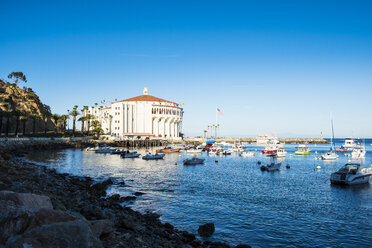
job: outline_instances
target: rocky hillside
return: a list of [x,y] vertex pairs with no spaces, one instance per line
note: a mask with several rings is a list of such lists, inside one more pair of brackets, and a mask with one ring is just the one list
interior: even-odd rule
[[[4,133],[6,128],[7,118],[9,118],[9,133],[13,133],[16,125],[16,121],[17,115],[22,116],[26,121],[26,131],[31,132],[33,127],[33,122],[32,117],[36,119],[35,128],[37,132],[42,132],[44,129],[44,124],[42,118],[43,114],[47,113],[51,113],[50,106],[43,104],[37,94],[30,88],[25,87],[22,89],[18,87],[16,83],[10,83],[0,79],[0,111],[2,119],[2,133]],[[54,130],[54,123],[50,120],[48,120],[47,125],[48,130]],[[21,126],[18,130],[22,131]]]

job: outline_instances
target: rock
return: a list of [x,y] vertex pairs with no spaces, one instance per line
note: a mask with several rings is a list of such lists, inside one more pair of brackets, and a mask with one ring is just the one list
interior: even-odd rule
[[236,246],[234,247],[236,248],[251,248],[251,246],[246,244],[240,244]]
[[122,202],[135,200],[137,198],[134,196],[128,196],[124,197],[120,197],[120,200],[118,201]]
[[135,192],[134,195],[136,196],[140,196],[146,193],[141,192]]
[[173,230],[174,228],[175,227],[171,224],[167,222],[168,223],[164,223],[164,227],[167,229]]
[[207,223],[203,225],[199,225],[198,232],[201,237],[207,237],[211,236],[214,232],[215,231],[215,227],[213,223]]
[[113,224],[110,220],[104,219],[106,220],[102,220],[90,221],[89,223],[91,227],[92,232],[94,236],[101,239],[107,236],[111,233],[113,232]]
[[115,194],[109,197],[109,199],[111,199],[115,201],[120,201],[120,195],[119,194]]
[[24,207],[20,207],[8,206],[0,205],[2,209],[0,213],[0,244],[4,244],[11,236],[16,235],[40,226],[53,223],[66,222],[71,221],[76,219],[76,218],[64,212],[56,210],[44,208],[38,209],[37,208],[36,212],[34,208],[28,209]]
[[97,193],[102,196],[105,196],[106,195],[106,191],[108,187],[109,186],[113,184],[113,182],[111,178],[108,179],[100,183],[97,183],[91,186],[92,189]]
[[231,247],[227,244],[220,242],[211,242],[209,246],[209,248],[229,248]]
[[51,201],[49,197],[45,196],[27,193],[17,193],[10,191],[0,191],[0,200],[5,201],[9,204],[14,206],[21,207],[25,207],[29,209],[32,208],[44,208],[53,209],[53,206]]
[[90,220],[105,219],[106,217],[103,213],[101,209],[101,208],[98,207],[93,205],[85,205],[80,211],[80,212],[86,219]]
[[17,248],[29,247],[38,248],[47,248],[51,247],[60,248],[65,247],[98,248],[103,247],[101,243],[93,234],[88,224],[81,220],[76,220],[74,221],[44,225],[27,231],[23,234],[15,236],[9,239],[7,243],[6,242],[6,247]]

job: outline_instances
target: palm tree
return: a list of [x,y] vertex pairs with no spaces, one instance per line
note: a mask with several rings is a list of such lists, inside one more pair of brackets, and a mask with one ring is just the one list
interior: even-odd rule
[[75,105],[73,108],[73,109],[70,114],[73,118],[73,136],[75,135],[76,121],[76,119],[77,115],[81,114],[77,111],[78,105]]
[[217,131],[220,125],[218,123],[216,126],[216,134],[215,135],[217,139]]
[[93,132],[97,135],[97,136],[103,132],[103,129],[101,127],[101,123],[97,120],[96,120],[92,121]]
[[78,121],[81,121],[81,134],[84,134],[84,123],[86,119],[86,118],[87,117],[83,116],[79,118]]
[[59,132],[58,131],[58,122],[61,118],[61,116],[57,114],[53,114],[51,117],[54,123],[55,127],[55,133]]
[[48,111],[44,111],[42,112],[42,116],[44,123],[44,133],[45,137],[47,133],[47,128],[48,130],[47,126],[48,120],[52,114]]
[[204,139],[206,138],[206,134],[209,132],[206,130],[204,130]]
[[31,118],[33,121],[33,126],[32,133],[35,134],[36,128],[36,121],[39,117],[40,119],[40,116],[36,114],[32,114],[31,117]]
[[87,124],[87,135],[89,135],[90,127],[90,123],[93,118],[94,120],[94,116],[90,114],[87,114],[85,118],[86,118]]
[[67,119],[69,119],[69,115],[63,114],[62,116],[61,114],[61,119],[63,122],[63,126],[62,124],[63,128],[63,132],[65,133],[67,124]]

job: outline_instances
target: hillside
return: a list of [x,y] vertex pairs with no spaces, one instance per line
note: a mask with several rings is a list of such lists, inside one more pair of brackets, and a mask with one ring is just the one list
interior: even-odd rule
[[[16,126],[17,121],[17,117],[25,122],[26,132],[32,132],[33,126],[33,118],[35,118],[35,131],[40,132],[44,131],[44,123],[41,117],[45,114],[51,114],[50,106],[43,104],[37,94],[30,88],[25,87],[22,89],[18,87],[16,83],[10,83],[0,79],[0,97],[1,129],[1,133],[4,133],[7,126],[7,122],[9,117],[9,133],[14,133]],[[54,130],[55,125],[49,118],[47,124],[47,130]],[[21,133],[24,128],[19,126],[18,129]]]

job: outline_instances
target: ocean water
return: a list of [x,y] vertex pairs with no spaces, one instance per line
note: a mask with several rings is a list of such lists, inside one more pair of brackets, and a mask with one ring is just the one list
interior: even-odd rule
[[[58,151],[40,151],[27,155],[26,159],[53,167],[58,171],[87,176],[100,180],[110,177],[120,180],[124,179],[127,186],[114,185],[109,190],[110,194],[118,193],[124,196],[140,191],[146,193],[131,203],[125,203],[142,212],[151,211],[159,213],[163,221],[170,222],[178,228],[197,234],[198,225],[208,222],[215,223],[216,230],[210,240],[227,242],[231,244],[247,243],[255,247],[372,247],[372,185],[345,187],[331,185],[329,179],[331,173],[339,169],[351,158],[341,155],[337,161],[319,161],[314,158],[329,149],[329,145],[310,145],[312,151],[310,156],[294,156],[295,145],[286,145],[287,157],[282,160],[282,169],[278,172],[261,172],[257,160],[267,164],[271,160],[260,154],[261,147],[251,145],[250,149],[258,149],[255,158],[245,158],[235,155],[225,157],[202,155],[206,160],[205,165],[183,166],[181,161],[189,156],[185,154],[167,154],[164,160],[154,161],[145,161],[141,159],[123,159],[118,155],[97,154],[78,149],[69,149]],[[370,167],[372,160],[372,151],[371,140],[366,140],[367,155],[365,159],[353,161],[359,162],[365,167]],[[336,140],[336,147],[340,146],[343,140]],[[284,168],[289,163],[290,169]],[[145,150],[139,150],[143,155]],[[317,171],[316,166],[322,167]]]

